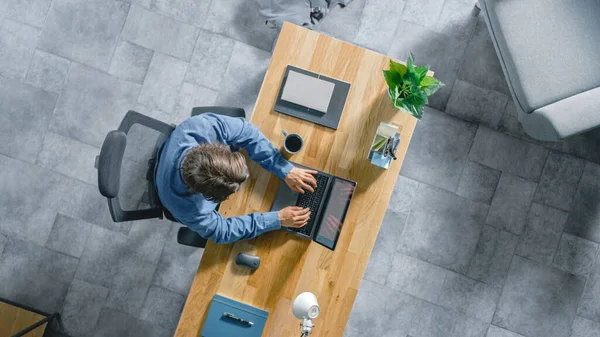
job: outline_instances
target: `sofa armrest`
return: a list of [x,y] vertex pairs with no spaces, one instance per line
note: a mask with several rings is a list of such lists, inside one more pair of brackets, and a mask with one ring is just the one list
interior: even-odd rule
[[580,133],[585,132],[600,126],[600,87],[598,87],[572,96],[540,108],[528,114],[519,110],[519,118],[526,132],[531,136],[539,140],[550,141],[558,141],[564,138]]

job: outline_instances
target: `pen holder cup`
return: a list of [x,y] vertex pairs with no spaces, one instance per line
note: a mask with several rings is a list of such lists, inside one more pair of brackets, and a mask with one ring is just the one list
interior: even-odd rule
[[378,166],[385,169],[388,169],[392,161],[396,159],[395,154],[400,142],[400,132],[398,132],[398,126],[389,123],[381,122],[378,128],[370,149],[368,156],[369,161],[374,165]]

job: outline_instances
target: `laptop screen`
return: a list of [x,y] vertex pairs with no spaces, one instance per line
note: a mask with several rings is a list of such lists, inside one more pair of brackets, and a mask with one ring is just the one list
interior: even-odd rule
[[352,182],[337,178],[335,177],[331,190],[327,205],[322,214],[321,223],[316,236],[315,241],[333,250],[334,249],[342,229],[346,214],[349,207],[352,196],[353,196],[355,184]]

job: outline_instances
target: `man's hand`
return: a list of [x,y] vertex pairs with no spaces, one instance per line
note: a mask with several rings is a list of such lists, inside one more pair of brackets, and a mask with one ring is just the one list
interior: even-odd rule
[[317,174],[317,171],[311,170],[307,170],[295,167],[288,173],[289,174],[285,177],[285,181],[289,187],[295,191],[303,194],[305,189],[311,192],[314,192],[314,188],[316,188],[317,184],[316,180],[313,175]]
[[281,226],[286,227],[298,228],[302,227],[306,224],[310,217],[310,209],[307,208],[303,209],[297,206],[288,206],[278,211],[279,219]]

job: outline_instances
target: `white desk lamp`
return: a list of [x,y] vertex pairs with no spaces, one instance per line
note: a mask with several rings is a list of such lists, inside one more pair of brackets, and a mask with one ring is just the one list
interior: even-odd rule
[[312,293],[308,292],[304,292],[297,296],[293,303],[292,309],[295,317],[304,321],[301,324],[300,322],[302,337],[305,337],[311,334],[314,324],[312,324],[312,319],[314,319],[318,316],[320,312],[320,308],[318,304],[316,296]]

